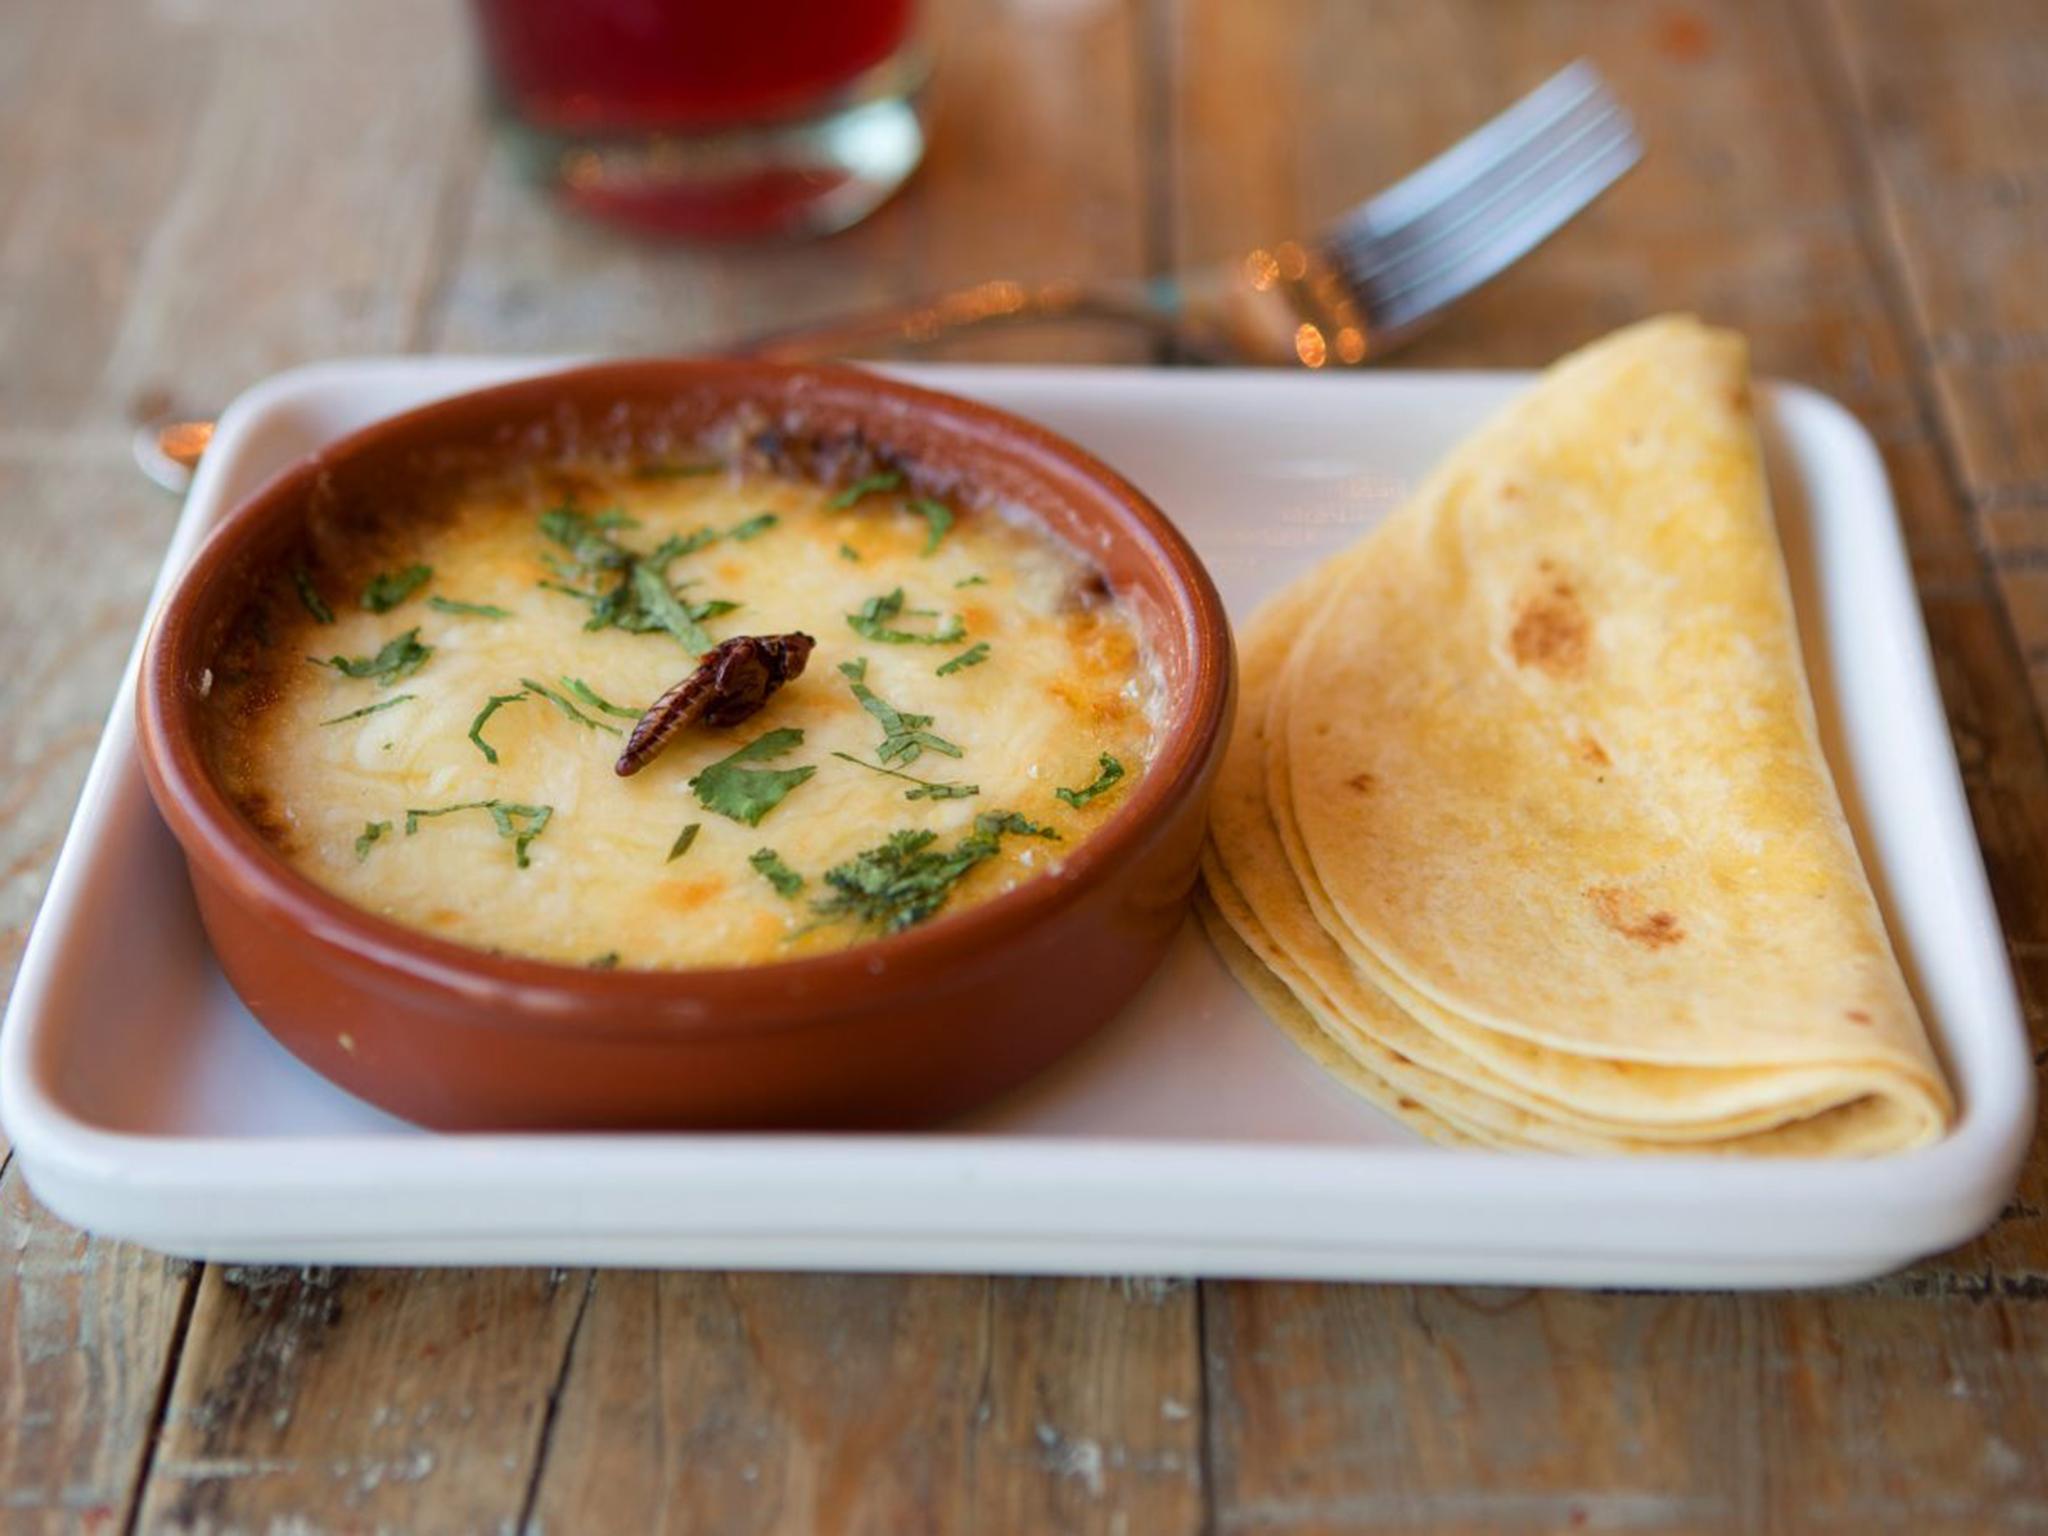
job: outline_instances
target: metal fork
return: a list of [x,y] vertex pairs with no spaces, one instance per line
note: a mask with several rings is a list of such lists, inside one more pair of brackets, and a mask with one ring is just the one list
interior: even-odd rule
[[[1106,319],[1145,325],[1195,357],[1323,367],[1377,362],[1425,328],[1437,315],[1539,245],[1633,166],[1642,152],[1630,118],[1589,63],[1570,65],[1423,167],[1344,215],[1314,244],[1287,241],[1230,263],[1147,281],[1037,284],[995,280],[930,298],[744,341],[724,350],[732,354],[803,362],[923,346],[976,329],[1068,319]],[[211,436],[212,422],[181,420],[152,423],[136,436],[136,458],[150,479],[182,492]]]
[[786,360],[811,360],[928,343],[992,325],[1067,319],[1107,319],[1142,324],[1198,355],[1313,367],[1374,363],[1427,327],[1443,311],[1536,247],[1634,166],[1642,151],[1631,120],[1590,64],[1580,60],[1564,69],[1426,165],[1345,214],[1313,245],[1289,241],[1220,266],[1147,281],[1043,284],[993,281],[896,308],[877,310],[756,339],[735,349],[741,354]]

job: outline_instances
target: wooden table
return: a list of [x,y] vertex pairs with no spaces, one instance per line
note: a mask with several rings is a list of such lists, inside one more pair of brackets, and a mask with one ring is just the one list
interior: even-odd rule
[[[353,352],[683,350],[735,332],[975,277],[1154,271],[1301,231],[1420,160],[1573,55],[1590,54],[1642,119],[1650,158],[1621,190],[1413,351],[1408,365],[1533,365],[1632,317],[1685,306],[1749,332],[1761,367],[1838,395],[1878,434],[1899,493],[1953,731],[2037,1046],[2048,1042],[2048,281],[2048,6],[2023,0],[1565,0],[1348,3],[1344,0],[986,0],[947,6],[935,152],[912,190],[861,230],[815,246],[711,255],[653,248],[562,219],[515,181],[479,122],[459,12],[417,0],[8,0],[0,13],[0,711],[0,960],[19,956],[174,512],[130,467],[130,425],[171,405],[208,411],[274,368]],[[1413,1287],[529,1271],[282,1271],[196,1266],[79,1234],[40,1211],[11,1167],[0,1184],[0,1529],[38,1530],[1061,1531],[1984,1531],[2048,1526],[2048,1161],[2038,1152],[2000,1224],[1969,1247],[1867,1289],[1794,1296],[1596,1294]],[[1147,361],[1130,337],[1064,333],[982,347],[977,355]]]

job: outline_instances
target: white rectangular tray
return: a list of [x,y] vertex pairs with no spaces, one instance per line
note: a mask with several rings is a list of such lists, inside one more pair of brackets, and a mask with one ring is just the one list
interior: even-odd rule
[[[133,750],[131,662],[19,975],[0,1041],[0,1113],[35,1193],[69,1221],[180,1254],[241,1261],[582,1264],[1235,1275],[1755,1287],[1864,1278],[1966,1238],[1991,1219],[2008,1191],[2032,1125],[2032,1076],[2023,1027],[1944,722],[1895,515],[1874,446],[1851,417],[1812,392],[1780,386],[1765,395],[1775,493],[1828,747],[1893,930],[1965,1107],[1952,1137],[1915,1154],[1861,1164],[1517,1157],[1430,1148],[1335,1087],[1271,1028],[1190,929],[1148,991],[1095,1043],[1007,1102],[945,1132],[899,1135],[434,1135],[406,1126],[333,1088],[274,1045],[223,983],[200,930],[177,850],[150,806]],[[1105,456],[1170,511],[1209,562],[1234,613],[1360,534],[1455,440],[1527,381],[1521,376],[1382,373],[1347,377],[1133,370],[930,368],[905,373],[1037,418]],[[302,368],[251,390],[225,416],[166,558],[167,581],[223,510],[296,455],[380,415],[559,361],[391,358]]]

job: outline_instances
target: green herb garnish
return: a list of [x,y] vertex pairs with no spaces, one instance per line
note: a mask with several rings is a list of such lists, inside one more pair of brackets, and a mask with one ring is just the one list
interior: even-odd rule
[[907,782],[917,787],[905,792],[903,798],[907,800],[938,800],[974,797],[979,794],[979,785],[927,781],[889,767],[873,764],[845,752],[834,751],[832,755],[871,771]]
[[1126,776],[1126,770],[1116,758],[1104,751],[1099,757],[1099,771],[1095,780],[1079,790],[1060,788],[1055,789],[1056,796],[1071,807],[1079,808],[1105,793]]
[[619,951],[609,951],[587,962],[587,968],[600,971],[616,969],[620,963],[621,957]]
[[701,823],[694,822],[683,826],[674,842],[664,862],[672,862],[687,852],[695,842],[701,830]]
[[357,837],[354,844],[355,853],[359,863],[365,860],[372,846],[390,830],[393,824],[389,821],[365,822],[362,833]]
[[401,604],[432,577],[432,567],[416,563],[395,572],[380,573],[371,579],[360,598],[362,608],[374,613],[384,613]]
[[505,619],[515,617],[513,611],[495,605],[471,603],[448,598],[434,593],[426,599],[427,605],[437,611],[458,616],[467,616],[494,619]]
[[413,700],[418,696],[409,693],[396,696],[320,722],[320,726],[330,726],[369,716]]
[[336,622],[334,614],[322,598],[314,585],[311,577],[302,565],[294,568],[292,576],[300,601],[315,620],[322,625],[330,625]]
[[603,731],[615,735],[623,734],[618,728],[592,718],[584,713],[563,694],[531,678],[523,677],[518,679],[525,690],[548,701],[567,719],[586,728]]
[[[623,547],[610,536],[611,528],[634,525],[620,513],[590,517],[565,506],[542,515],[542,533],[569,550],[574,564],[551,561],[559,575],[571,580],[541,582],[542,587],[569,595],[591,606],[586,630],[616,627],[632,633],[669,632],[695,655],[711,648],[714,643],[701,627],[701,621],[733,610],[738,605],[718,600],[693,605],[678,598],[664,576],[669,563],[721,537],[708,527],[686,537],[673,535],[648,554],[640,554]],[[572,585],[571,579],[607,573],[617,578],[603,591]]]
[[601,568],[616,568],[625,564],[632,556],[608,536],[613,529],[638,527],[638,522],[617,508],[595,515],[585,514],[571,505],[565,504],[542,513],[538,524],[543,535],[566,549],[578,565]]
[[406,810],[405,835],[414,836],[421,820],[481,808],[489,813],[500,836],[514,843],[516,866],[523,869],[529,866],[528,847],[544,831],[553,814],[553,806],[517,804],[493,799],[461,803],[440,808],[410,809]]
[[326,659],[307,657],[316,665],[325,666],[356,679],[375,679],[381,686],[388,687],[417,671],[431,655],[433,648],[419,642],[416,627],[388,640],[374,656],[352,658],[336,655]]
[[727,757],[709,765],[688,782],[701,805],[714,812],[750,826],[757,826],[790,792],[816,774],[815,766],[776,770],[745,768],[744,763],[780,757],[803,743],[803,730],[785,727],[768,732]]
[[944,504],[930,498],[919,498],[909,502],[909,509],[926,520],[929,531],[922,554],[927,557],[935,553],[944,537],[954,524],[954,514]]
[[878,760],[885,765],[915,762],[923,750],[928,749],[958,759],[964,754],[958,746],[926,730],[934,717],[900,711],[880,698],[865,686],[866,658],[839,664],[839,669],[849,680],[851,690],[859,703],[882,727],[885,736],[877,752]]
[[904,477],[897,471],[885,471],[860,478],[849,484],[827,503],[831,510],[845,510],[851,508],[866,496],[894,490],[902,486]]
[[598,694],[580,679],[564,676],[560,680],[564,687],[584,703],[595,709],[619,718],[638,721],[646,711],[628,709],[611,703]]
[[474,719],[468,733],[468,737],[485,757],[488,763],[495,765],[499,762],[498,753],[482,738],[483,727],[497,710],[507,705],[524,700],[528,696],[523,692],[491,696]]
[[953,586],[957,589],[989,584],[986,577],[978,572],[955,582]]
[[779,516],[772,512],[763,512],[747,519],[728,530],[727,536],[738,541],[748,541],[770,530],[779,523]]
[[749,857],[749,864],[768,881],[783,898],[792,898],[805,886],[804,878],[788,866],[773,849],[763,847]]
[[935,675],[944,677],[983,663],[989,658],[990,646],[985,642],[977,642],[967,650],[952,658],[935,669]]
[[867,639],[889,644],[951,644],[964,637],[965,627],[957,613],[928,635],[891,627],[892,621],[905,616],[935,617],[934,610],[906,610],[904,590],[899,587],[887,594],[868,599],[857,613],[845,615],[851,628]]
[[1058,834],[1013,812],[986,812],[976,818],[973,830],[949,851],[933,848],[938,836],[929,830],[899,830],[882,843],[829,870],[823,878],[834,894],[812,904],[821,921],[847,917],[892,934],[928,919],[943,907],[959,880],[980,863],[998,854],[1004,834],[1058,839]]
[[715,643],[702,628],[693,610],[674,594],[658,566],[643,562],[634,563],[627,583],[645,624],[629,619],[615,618],[611,621],[619,627],[644,632],[648,629],[662,629],[675,636],[688,651],[699,654],[712,648]]
[[845,543],[841,543],[838,548],[838,553],[841,558],[852,563],[861,563],[861,557],[857,551]]

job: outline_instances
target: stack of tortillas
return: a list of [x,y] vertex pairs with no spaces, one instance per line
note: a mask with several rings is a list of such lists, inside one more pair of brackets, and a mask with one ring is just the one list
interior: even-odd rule
[[1438,1140],[1581,1152],[1881,1153],[1937,1139],[1954,1107],[1895,957],[1821,750],[1767,494],[1741,339],[1677,317],[1635,326],[1571,357],[1451,456],[1405,507],[1359,544],[1270,601],[1241,636],[1243,691],[1238,731],[1221,778],[1206,863],[1209,927],[1236,973],[1300,1045],[1358,1091]]

